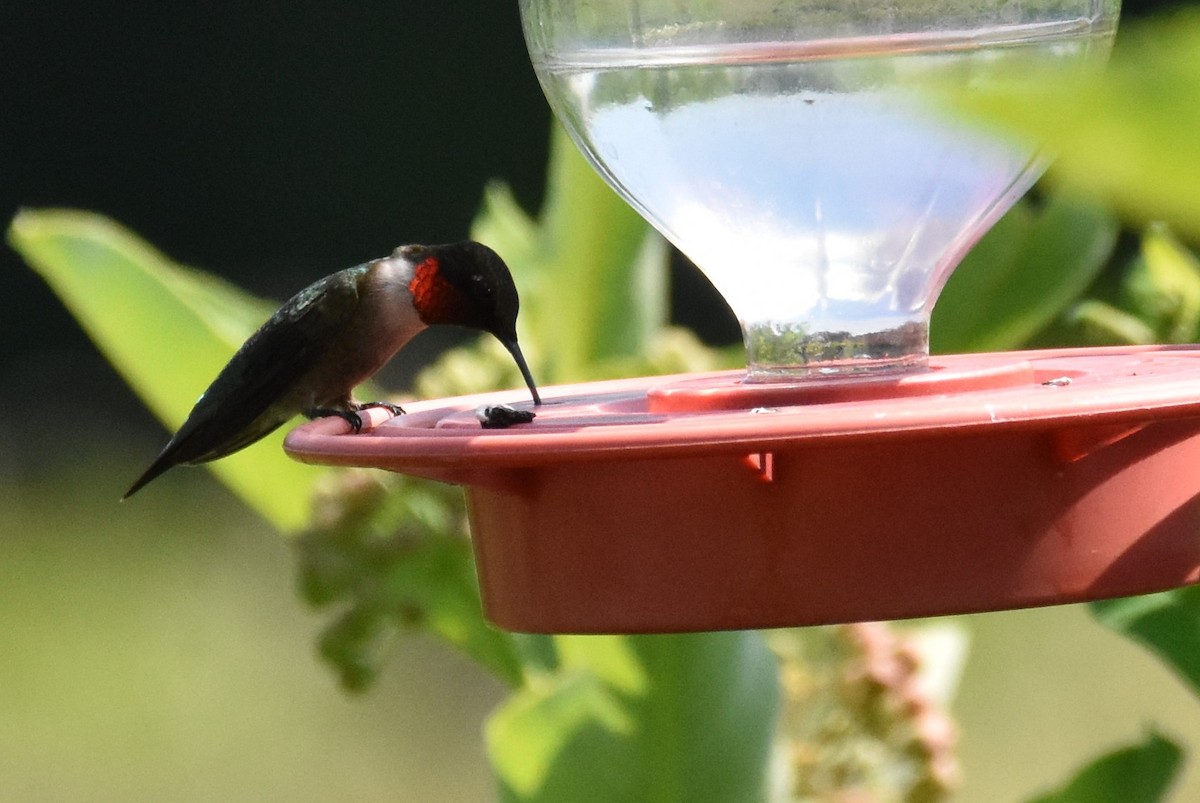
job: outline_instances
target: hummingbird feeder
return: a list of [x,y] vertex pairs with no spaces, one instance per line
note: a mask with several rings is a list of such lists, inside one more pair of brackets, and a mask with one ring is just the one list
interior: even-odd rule
[[487,394],[411,404],[403,417],[367,410],[372,425],[353,435],[342,419],[320,419],[292,431],[285,446],[298,460],[379,468],[465,485],[485,612],[501,627],[530,632],[667,632],[808,625],[986,611],[1147,593],[1200,581],[1200,349],[1160,347],[1073,349],[930,357],[928,315],[949,273],[973,242],[1028,188],[1043,166],[1034,145],[997,140],[924,106],[923,85],[1013,80],[1034,65],[1084,71],[1104,62],[1115,26],[1114,0],[1072,0],[1049,9],[941,2],[879,16],[854,3],[839,11],[804,3],[706,2],[702,11],[636,0],[521,0],[527,43],[552,107],[601,174],[708,275],[742,322],[748,370],[547,387],[532,423],[482,430],[474,409],[487,402],[529,407],[525,393]]

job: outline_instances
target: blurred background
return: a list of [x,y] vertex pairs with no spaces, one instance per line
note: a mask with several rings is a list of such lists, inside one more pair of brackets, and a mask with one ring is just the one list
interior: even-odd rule
[[[166,437],[39,279],[4,247],[0,269],[0,800],[231,799],[466,801],[491,799],[480,724],[504,690],[467,660],[426,638],[405,641],[381,682],[364,696],[348,697],[314,655],[320,621],[294,594],[291,549],[202,471],[173,472],[130,504],[115,501]],[[515,3],[206,4],[143,6],[134,11],[93,4],[10,0],[0,5],[0,209],[5,221],[20,207],[68,206],[94,210],[119,220],[177,260],[220,274],[260,295],[281,299],[321,275],[386,253],[402,242],[447,242],[465,237],[487,180],[502,177],[531,211],[539,204],[551,118],[525,55]],[[1156,727],[1194,749],[1200,746],[1195,700],[1151,656],[1097,626],[1081,608],[971,616],[973,650],[958,701],[965,780],[962,801],[1015,800],[1063,780],[1082,762]],[[717,343],[738,336],[728,312],[698,275],[680,262],[673,275],[676,318]],[[383,382],[397,388],[444,341],[424,337],[423,349],[398,361]],[[1190,766],[1179,799],[1200,799],[1198,771]],[[1149,13],[1163,4],[1125,3],[1125,17]]]

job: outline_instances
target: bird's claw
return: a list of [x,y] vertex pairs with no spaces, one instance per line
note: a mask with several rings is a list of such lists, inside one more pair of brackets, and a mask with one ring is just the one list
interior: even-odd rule
[[375,401],[359,404],[356,409],[361,410],[373,408],[377,408],[384,409],[391,413],[394,417],[405,414],[404,409],[400,406],[389,402],[381,401]]

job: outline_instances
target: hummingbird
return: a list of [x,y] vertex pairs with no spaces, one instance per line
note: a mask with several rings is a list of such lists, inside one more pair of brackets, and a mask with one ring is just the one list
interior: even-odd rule
[[508,267],[495,251],[475,241],[440,245],[407,245],[396,248],[391,255],[334,273],[310,285],[288,300],[244,343],[196,403],[182,426],[122,498],[126,499],[176,464],[194,465],[225,457],[259,440],[300,413],[309,418],[339,416],[357,433],[363,425],[359,411],[379,406],[399,415],[403,409],[388,402],[359,402],[352,397],[353,388],[377,372],[416,335],[431,325],[456,325],[491,333],[512,354],[537,406],[542,402],[517,340],[518,294]]

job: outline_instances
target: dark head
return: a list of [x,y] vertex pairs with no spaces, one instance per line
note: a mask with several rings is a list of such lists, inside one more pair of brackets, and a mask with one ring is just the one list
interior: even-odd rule
[[516,330],[519,299],[510,271],[499,255],[485,245],[472,241],[443,245],[402,247],[394,254],[412,261],[414,268],[409,288],[418,316],[426,325],[456,325],[485,331],[495,336],[514,357],[537,405],[541,403],[534,381],[518,344]]

